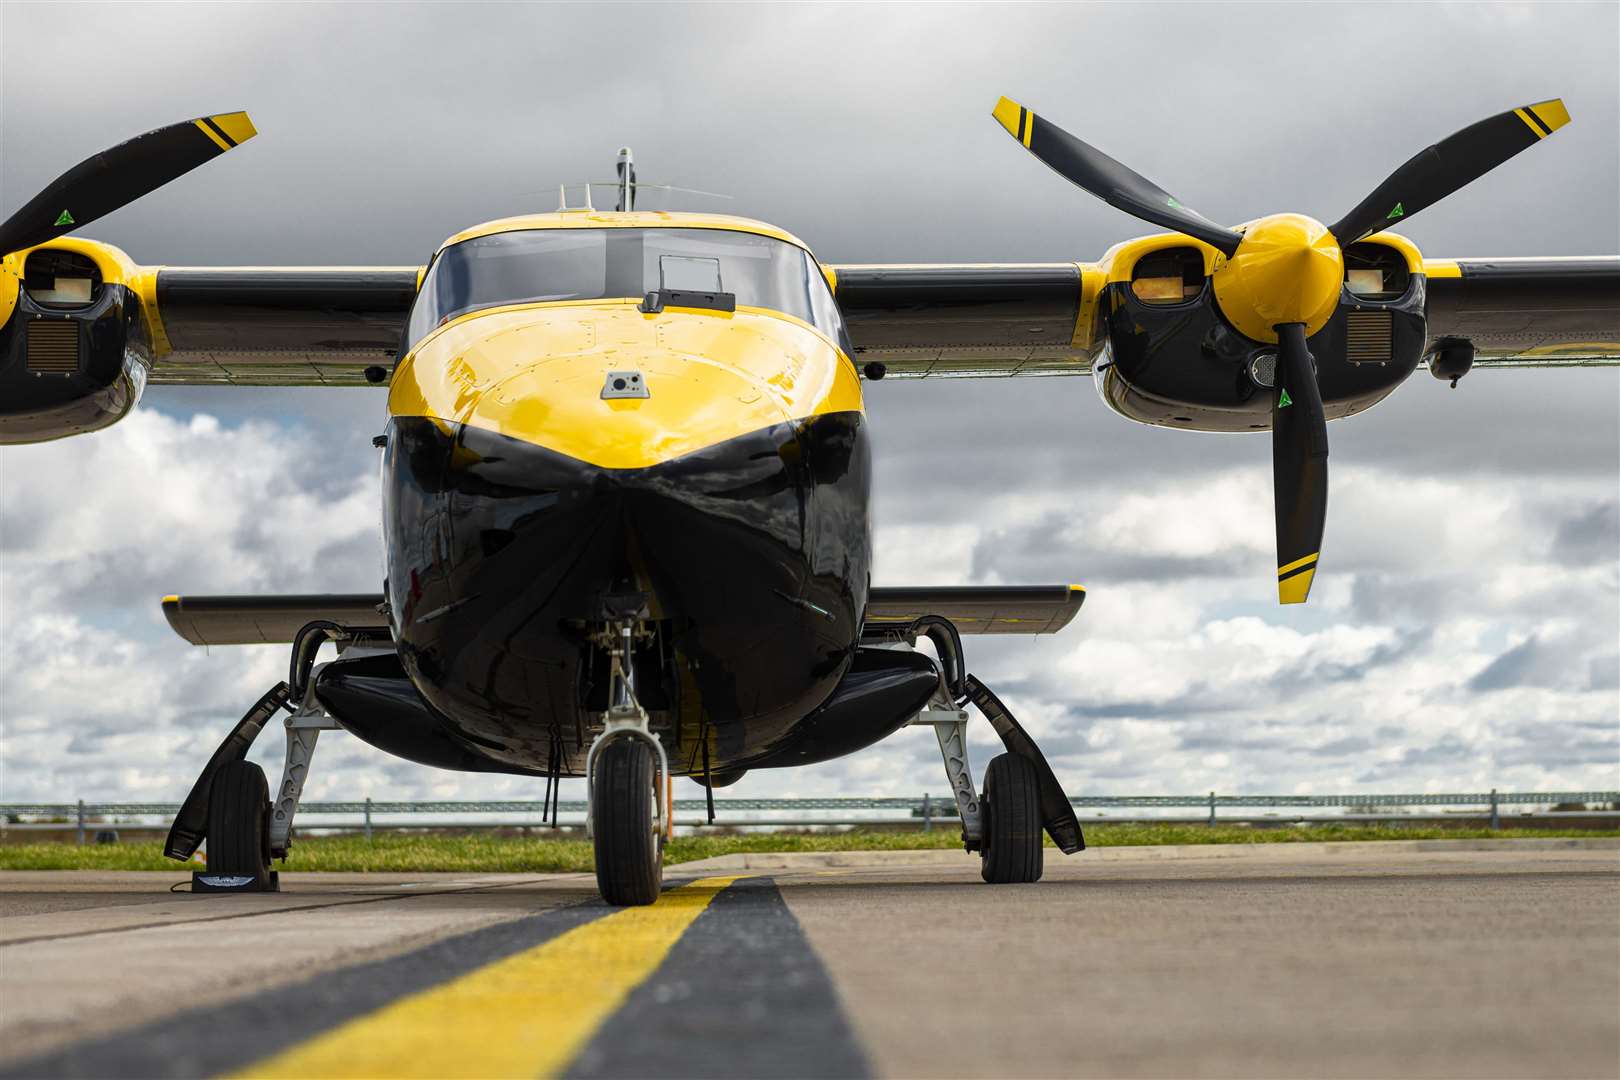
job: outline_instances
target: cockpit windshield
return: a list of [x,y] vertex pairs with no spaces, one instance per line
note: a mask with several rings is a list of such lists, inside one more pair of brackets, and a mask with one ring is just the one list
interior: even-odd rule
[[849,347],[839,312],[819,267],[805,250],[780,240],[751,233],[713,229],[673,228],[564,229],[515,230],[466,240],[441,250],[424,278],[408,324],[407,341],[411,347],[443,322],[479,308],[520,303],[642,297],[652,290],[671,289],[733,293],[739,306],[764,308],[792,315],[820,329],[848,352]]

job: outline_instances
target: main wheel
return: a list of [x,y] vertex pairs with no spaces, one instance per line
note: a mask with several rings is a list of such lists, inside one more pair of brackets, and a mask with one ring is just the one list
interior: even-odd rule
[[235,761],[222,766],[215,775],[210,790],[207,835],[209,873],[253,877],[262,885],[268,885],[270,878],[269,825],[270,811],[267,780],[261,767],[249,761]]
[[652,748],[639,738],[620,737],[604,745],[597,755],[592,790],[595,871],[602,899],[616,906],[651,905],[658,897],[661,882],[662,838],[657,827],[655,779],[657,772]]
[[992,883],[1031,883],[1040,880],[1044,869],[1043,828],[1039,808],[1038,777],[1033,763],[1019,755],[1004,753],[991,760],[985,774],[981,804],[983,839],[981,850],[981,872],[984,881]]

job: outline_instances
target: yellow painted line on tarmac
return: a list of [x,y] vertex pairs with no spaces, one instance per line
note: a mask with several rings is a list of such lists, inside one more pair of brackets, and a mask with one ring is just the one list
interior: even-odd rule
[[557,1074],[576,1057],[596,1031],[657,968],[680,937],[720,891],[746,874],[703,878],[665,892],[654,905],[623,909],[437,987],[409,996],[232,1075],[244,1078],[454,1078],[536,1077]]

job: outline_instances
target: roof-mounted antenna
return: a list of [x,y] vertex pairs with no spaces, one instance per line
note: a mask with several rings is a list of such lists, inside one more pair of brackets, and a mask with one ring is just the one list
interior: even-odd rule
[[618,153],[617,172],[619,180],[619,195],[616,209],[621,212],[633,211],[636,191],[636,175],[632,152],[629,147],[621,147]]

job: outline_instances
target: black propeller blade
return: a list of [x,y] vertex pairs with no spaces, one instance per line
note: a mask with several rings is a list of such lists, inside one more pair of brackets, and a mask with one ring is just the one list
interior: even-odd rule
[[0,256],[31,247],[67,233],[133,201],[253,137],[257,133],[245,111],[193,119],[153,130],[92,156],[60,176],[0,225]]
[[1324,409],[1303,323],[1278,325],[1279,350],[1272,418],[1275,523],[1276,527],[1279,599],[1283,604],[1305,602],[1312,583],[1324,533],[1328,488],[1327,467],[1328,447]]
[[1071,182],[1113,206],[1142,220],[1195,237],[1231,256],[1241,241],[1241,235],[1187,208],[1167,192],[1119,162],[1003,96],[993,111],[994,117],[1036,157]]
[[1560,98],[1517,108],[1480,121],[1423,150],[1401,166],[1346,216],[1329,228],[1341,245],[1348,245],[1380,229],[1407,218],[1472,182],[1569,122],[1569,115]]

